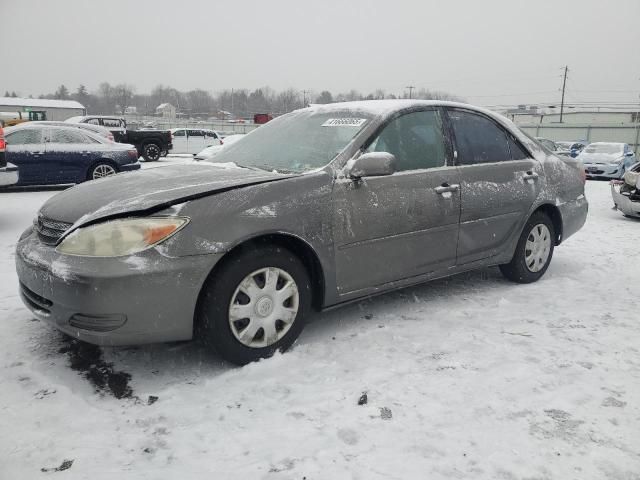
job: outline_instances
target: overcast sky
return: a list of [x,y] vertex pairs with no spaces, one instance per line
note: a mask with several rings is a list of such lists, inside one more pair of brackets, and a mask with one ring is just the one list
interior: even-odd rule
[[640,87],[640,0],[481,0],[390,0],[386,1],[338,0],[307,1],[295,0],[230,0],[222,2],[199,0],[118,0],[100,1],[74,0],[0,0],[0,51],[1,55],[0,94],[14,90],[24,96],[53,92],[62,83],[73,91],[81,82],[93,91],[101,81],[134,84],[138,93],[148,92],[159,83],[183,90],[200,88],[214,92],[228,88],[255,88],[268,85],[276,89],[292,88],[318,91],[326,89],[336,93],[353,89],[368,93],[379,87],[389,93],[402,94],[406,85],[447,91],[482,105],[559,102],[563,65],[569,65],[568,102],[603,101],[639,102]]

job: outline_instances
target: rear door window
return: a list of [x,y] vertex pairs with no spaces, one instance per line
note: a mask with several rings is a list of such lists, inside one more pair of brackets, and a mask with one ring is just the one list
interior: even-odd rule
[[108,128],[124,128],[124,125],[122,124],[122,120],[118,119],[108,118],[103,118],[102,121],[103,121],[103,125]]
[[51,129],[50,134],[50,143],[75,144],[83,144],[98,143],[86,135],[79,131],[68,130],[58,129]]
[[508,161],[511,156],[507,134],[491,120],[481,115],[461,110],[449,110],[448,113],[454,134],[458,165],[467,165]]
[[96,118],[91,118],[84,123],[86,123],[94,125],[100,125],[100,119]]
[[519,142],[509,135],[507,135],[511,161],[512,160],[520,160],[524,159],[531,158],[530,154],[524,149]]

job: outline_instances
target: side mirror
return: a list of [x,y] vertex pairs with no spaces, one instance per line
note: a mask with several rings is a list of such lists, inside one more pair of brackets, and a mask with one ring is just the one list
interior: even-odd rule
[[630,157],[634,155],[634,153],[632,152],[628,152],[624,154],[626,155],[624,156]]
[[358,179],[363,177],[376,176],[383,176],[392,175],[396,170],[396,159],[394,155],[386,152],[370,152],[362,155],[356,159],[351,161],[347,164],[346,175],[352,179]]

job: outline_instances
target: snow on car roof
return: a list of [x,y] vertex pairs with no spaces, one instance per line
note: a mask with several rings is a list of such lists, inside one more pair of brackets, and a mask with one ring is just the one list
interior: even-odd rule
[[495,112],[471,105],[457,102],[435,100],[389,99],[387,100],[366,100],[360,101],[340,102],[328,104],[315,104],[302,110],[307,110],[321,112],[330,112],[344,110],[360,111],[374,115],[384,115],[402,109],[409,108],[415,106],[447,106],[469,108],[487,113],[496,116]]
[[69,100],[38,99],[14,97],[0,97],[0,105],[7,106],[46,108],[63,108],[84,109],[85,107],[77,101]]

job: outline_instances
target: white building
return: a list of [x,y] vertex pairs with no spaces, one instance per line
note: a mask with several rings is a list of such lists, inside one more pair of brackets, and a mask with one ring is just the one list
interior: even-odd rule
[[0,111],[7,112],[34,112],[39,111],[45,112],[47,120],[62,121],[73,116],[86,115],[86,108],[77,101],[69,100],[36,99],[15,97],[0,97]]
[[169,103],[162,103],[158,107],[157,106],[155,111],[156,115],[160,115],[165,118],[175,118],[176,116],[176,107]]

